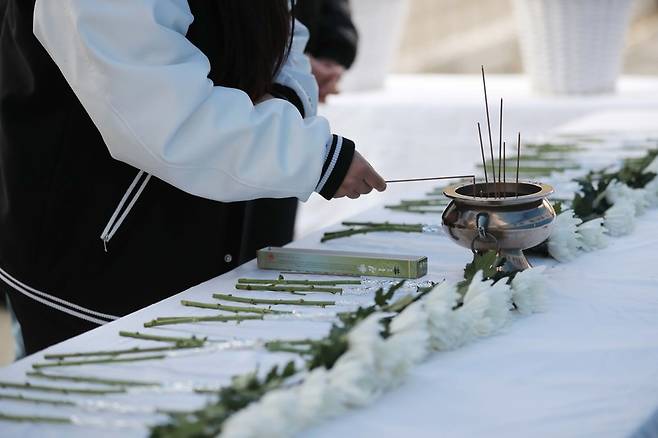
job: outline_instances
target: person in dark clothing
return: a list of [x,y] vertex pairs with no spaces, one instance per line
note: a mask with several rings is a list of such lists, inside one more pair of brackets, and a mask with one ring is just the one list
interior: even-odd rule
[[351,17],[349,0],[298,0],[295,9],[295,17],[309,29],[310,38],[305,51],[309,55],[313,73],[318,82],[320,102],[324,102],[329,94],[338,94],[338,84],[344,72],[351,67],[356,57],[358,40],[358,34]]
[[141,308],[236,267],[251,251],[247,244],[254,228],[248,202],[262,198],[293,198],[306,200],[314,190],[327,199],[344,196],[355,198],[374,189],[385,190],[384,181],[355,150],[353,142],[330,132],[328,121],[316,115],[318,89],[303,51],[307,29],[292,25],[287,0],[0,0],[0,292],[7,292],[21,326],[28,354]]

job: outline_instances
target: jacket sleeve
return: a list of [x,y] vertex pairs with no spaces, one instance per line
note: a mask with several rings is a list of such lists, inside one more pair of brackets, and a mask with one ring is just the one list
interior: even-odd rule
[[317,82],[311,71],[311,66],[308,57],[304,52],[309,39],[309,33],[307,28],[299,21],[295,19],[292,47],[285,63],[275,79],[275,82],[291,89],[296,93],[303,106],[303,113],[305,117],[312,117],[317,115],[318,97],[318,87]]
[[333,158],[330,151],[337,138],[331,135],[327,121],[319,117],[308,117],[317,101],[317,91],[310,80],[310,68],[297,47],[280,74],[289,84],[306,92],[307,118],[303,119],[293,105],[281,99],[272,99],[254,106],[246,93],[236,89],[214,86],[207,76],[210,69],[208,58],[184,36],[193,19],[187,0],[36,0],[34,33],[54,60],[101,133],[112,157],[150,173],[188,193],[220,201],[246,200],[262,197],[296,197],[305,201],[314,190],[324,190],[329,176],[321,172]]

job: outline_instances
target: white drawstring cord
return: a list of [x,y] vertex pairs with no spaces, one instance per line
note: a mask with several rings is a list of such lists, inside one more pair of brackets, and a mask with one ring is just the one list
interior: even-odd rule
[[[52,295],[35,289],[21,282],[0,268],[0,279],[16,291],[34,300],[47,306],[65,313],[96,324],[103,325],[110,321],[118,319],[120,317],[112,315],[94,311]],[[107,253],[107,243],[112,238],[119,228],[143,191],[152,176],[149,173],[145,178],[121,215],[119,216],[123,207],[145,172],[140,170],[125,193],[101,235],[104,245],[105,250]]]
[[100,238],[103,241],[105,252],[107,252],[107,244],[117,231],[143,191],[152,176],[150,174],[146,174],[147,176],[144,180],[124,211],[118,219],[116,220],[123,207],[140,179],[146,172],[140,170],[127,190],[121,200],[103,231]]
[[[86,314],[85,313],[105,318],[109,320],[115,320],[119,318],[116,316],[105,314],[91,310],[38,290],[32,288],[22,283],[8,274],[7,272],[0,268],[0,280],[2,280],[8,285],[18,292],[28,297],[49,307],[79,318],[99,325],[103,325],[110,321],[103,320]],[[67,308],[62,305],[54,303],[48,300],[55,301],[81,311],[81,312]]]

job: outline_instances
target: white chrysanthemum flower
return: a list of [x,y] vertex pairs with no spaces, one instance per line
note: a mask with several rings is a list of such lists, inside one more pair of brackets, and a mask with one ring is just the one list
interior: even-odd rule
[[437,350],[447,350],[455,348],[464,344],[468,339],[469,331],[466,325],[466,321],[461,317],[457,311],[453,310],[457,304],[460,296],[457,290],[457,285],[453,283],[445,282],[436,287],[433,291],[429,292],[425,300],[425,307],[428,314],[428,321],[431,338],[431,347]]
[[608,245],[608,237],[606,233],[606,229],[603,225],[603,218],[597,218],[583,223],[579,225],[577,231],[581,238],[582,249],[585,251],[591,251],[604,248]]
[[658,156],[656,156],[652,162],[645,168],[643,172],[646,173],[653,173],[658,174]]
[[613,205],[622,201],[629,201],[635,206],[635,215],[642,215],[646,210],[649,203],[645,191],[642,189],[634,189],[625,184],[613,179],[606,189],[605,195],[608,202]]
[[555,259],[561,262],[570,261],[576,257],[581,246],[581,236],[577,233],[577,229],[582,220],[576,217],[573,211],[569,209],[559,214],[555,220],[553,229],[548,241],[548,250],[550,255]]
[[391,335],[385,341],[383,352],[384,356],[379,363],[381,372],[389,385],[395,385],[404,377],[412,366],[422,361],[429,354],[430,337],[428,326],[428,315],[423,301],[417,301],[409,306],[392,320],[390,327]]
[[384,342],[380,334],[382,329],[380,320],[383,316],[380,312],[369,316],[354,327],[348,335],[349,350],[337,360],[329,373],[329,381],[342,405],[349,406],[364,406],[377,396],[382,390],[383,379],[377,369],[379,362],[384,354]]
[[299,400],[299,409],[298,416],[300,423],[304,426],[310,425],[321,419],[332,417],[339,414],[345,409],[341,404],[330,384],[329,373],[324,367],[319,367],[308,373],[296,392]]
[[376,369],[376,363],[372,360],[374,357],[352,351],[348,351],[338,359],[332,368],[329,373],[329,379],[330,385],[341,405],[347,408],[352,407],[359,407],[367,405],[383,392],[383,387],[384,383]]
[[231,438],[255,438],[264,436],[275,437],[285,437],[293,435],[299,426],[296,418],[298,407],[298,398],[295,391],[288,389],[281,389],[268,392],[257,402],[250,405],[228,418],[222,429],[222,437]]
[[646,198],[648,203],[651,207],[658,207],[658,176],[655,176],[650,182],[645,185],[644,190],[646,194]]
[[605,212],[604,217],[604,224],[610,235],[615,237],[622,236],[629,234],[634,230],[636,221],[635,216],[635,206],[630,200],[624,200],[616,203]]
[[545,293],[546,281],[543,275],[544,267],[535,267],[523,271],[516,274],[511,284],[512,295],[512,299],[519,313],[524,314],[528,314],[543,311],[545,304]]
[[469,318],[473,324],[472,327],[474,333],[480,336],[485,336],[493,333],[503,327],[508,320],[511,306],[511,290],[504,280],[499,281],[493,285],[493,280],[482,281],[483,275],[481,271],[478,271],[472,280],[464,297],[464,304],[461,310],[467,313],[472,313],[472,318]]

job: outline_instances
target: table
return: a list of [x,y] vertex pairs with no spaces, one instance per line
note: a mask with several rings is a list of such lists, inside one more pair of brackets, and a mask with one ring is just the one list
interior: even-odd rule
[[[658,277],[653,256],[658,239],[658,210],[651,211],[639,219],[635,234],[614,240],[607,249],[585,255],[568,264],[559,265],[551,261],[536,261],[548,265],[551,282],[546,313],[515,318],[503,333],[477,341],[455,351],[437,353],[413,371],[405,383],[369,407],[326,422],[302,434],[306,437],[355,436],[391,437],[400,436],[566,436],[627,436],[643,423],[658,406]],[[104,398],[135,410],[153,405],[174,410],[202,405],[206,397],[181,391],[191,385],[223,385],[234,375],[288,360],[290,356],[234,347],[195,354],[181,353],[165,360],[111,366],[91,365],[66,371],[74,374],[164,381],[175,394],[137,393]],[[232,292],[237,277],[272,277],[275,273],[259,271],[252,261],[228,273],[92,331],[47,349],[45,353],[109,349],[151,344],[117,337],[118,330],[143,330],[142,323],[157,316],[209,314],[205,310],[181,307],[180,299],[208,301],[212,292]],[[393,152],[404,132],[409,145],[425,145],[426,153],[439,162],[442,172],[456,172],[474,164],[470,135],[465,127],[459,140],[437,145],[429,140],[435,135],[435,126],[419,122],[421,111],[400,122],[405,128],[418,123],[415,130],[391,131],[396,106],[381,97],[371,101],[364,96],[343,97],[364,103],[360,119],[390,134],[379,133],[368,144],[378,143]],[[641,97],[596,98],[609,103],[567,110],[569,104],[561,103],[562,109],[536,125],[556,125],[572,120],[559,131],[564,134],[600,131],[650,130],[658,119],[658,98],[650,99],[648,81],[629,82],[632,86],[646,85]],[[51,426],[27,424],[0,423],[0,436],[27,436],[145,436],[145,428],[129,427],[137,418],[158,421],[163,416],[105,413],[89,410],[13,404],[0,400],[0,411],[49,415],[78,415],[82,423],[100,422],[100,426]],[[470,254],[442,237],[406,234],[372,235],[329,242],[322,247],[382,252],[423,254],[429,257],[429,279],[459,279]],[[156,329],[152,333],[176,335],[201,334],[215,340],[296,338],[300,336],[321,337],[328,329],[330,321],[319,318],[311,321],[251,321],[235,324],[179,326]],[[384,210],[379,205],[359,214],[356,219],[438,223],[440,219]],[[0,370],[0,380],[21,381],[32,363],[42,361],[43,351]],[[421,159],[417,161],[389,161],[389,169],[418,174],[416,166],[425,171],[436,170],[433,160]],[[370,296],[346,295],[336,310],[345,310],[370,301]],[[313,231],[291,245],[316,249],[321,231]],[[377,203],[424,192],[427,185],[378,197]],[[619,110],[574,120],[571,111],[586,113],[600,106]],[[510,108],[509,129],[513,133],[515,120],[530,119],[532,115]],[[464,109],[460,117],[437,103],[434,111],[459,120],[476,109]],[[531,97],[518,98],[529,110],[536,101]],[[517,79],[498,78],[511,89]],[[474,78],[463,78],[464,83],[475,84]],[[421,78],[411,78],[414,85],[422,84]],[[498,81],[491,80],[492,95]],[[428,78],[429,87],[439,79]],[[70,397],[77,400],[87,400],[91,397]],[[446,156],[434,154],[436,147]],[[602,158],[610,154],[602,149]],[[114,428],[120,420],[122,429]]]

